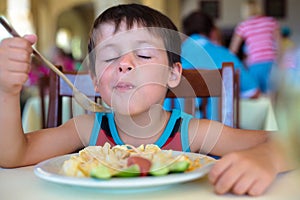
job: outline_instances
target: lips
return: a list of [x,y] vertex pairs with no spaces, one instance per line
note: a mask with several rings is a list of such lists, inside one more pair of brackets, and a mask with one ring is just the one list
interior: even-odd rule
[[132,83],[126,82],[121,82],[117,83],[114,87],[114,89],[120,90],[122,91],[131,90],[135,88],[135,87]]

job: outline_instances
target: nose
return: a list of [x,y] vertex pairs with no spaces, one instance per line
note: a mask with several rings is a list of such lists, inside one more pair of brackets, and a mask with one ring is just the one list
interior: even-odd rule
[[119,68],[119,72],[125,72],[130,71],[134,68],[131,66],[126,66],[120,65]]
[[133,57],[132,53],[128,53],[122,56],[119,64],[119,69],[118,67],[119,72],[123,72],[124,73],[132,70],[133,68],[134,70],[134,66]]

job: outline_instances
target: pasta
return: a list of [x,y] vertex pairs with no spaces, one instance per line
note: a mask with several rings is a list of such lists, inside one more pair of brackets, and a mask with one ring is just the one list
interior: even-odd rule
[[91,177],[105,179],[116,176],[120,177],[143,176],[151,175],[156,176],[165,175],[169,173],[182,172],[191,171],[201,166],[202,164],[199,157],[194,160],[183,154],[173,155],[173,150],[161,150],[157,145],[149,144],[145,146],[143,145],[136,148],[130,145],[118,145],[111,147],[110,143],[106,143],[102,146],[89,146],[80,151],[78,155],[71,156],[70,158],[63,163],[62,170],[62,174],[69,176],[82,177]]

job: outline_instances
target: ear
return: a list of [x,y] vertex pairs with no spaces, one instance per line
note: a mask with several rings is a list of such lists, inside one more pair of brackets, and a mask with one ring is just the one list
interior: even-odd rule
[[169,79],[167,84],[169,88],[173,88],[177,86],[178,86],[179,82],[180,83],[182,71],[182,66],[180,62],[175,62],[177,63],[174,63],[172,67],[169,75]]
[[91,78],[93,83],[95,92],[99,93],[98,85],[98,81],[97,80],[96,75],[91,72],[89,72]]

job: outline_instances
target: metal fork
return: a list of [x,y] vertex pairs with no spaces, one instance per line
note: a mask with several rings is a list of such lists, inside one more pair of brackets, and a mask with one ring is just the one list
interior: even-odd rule
[[[111,112],[111,109],[104,106],[93,101],[84,94],[78,90],[68,78],[54,65],[43,56],[42,56],[40,52],[38,51],[33,47],[32,47],[34,55],[43,62],[52,70],[66,82],[73,91],[74,97],[78,104],[85,109],[89,111],[96,112]],[[14,37],[20,37],[20,36],[14,28],[8,23],[5,21],[4,17],[0,16],[0,22],[7,31]]]

